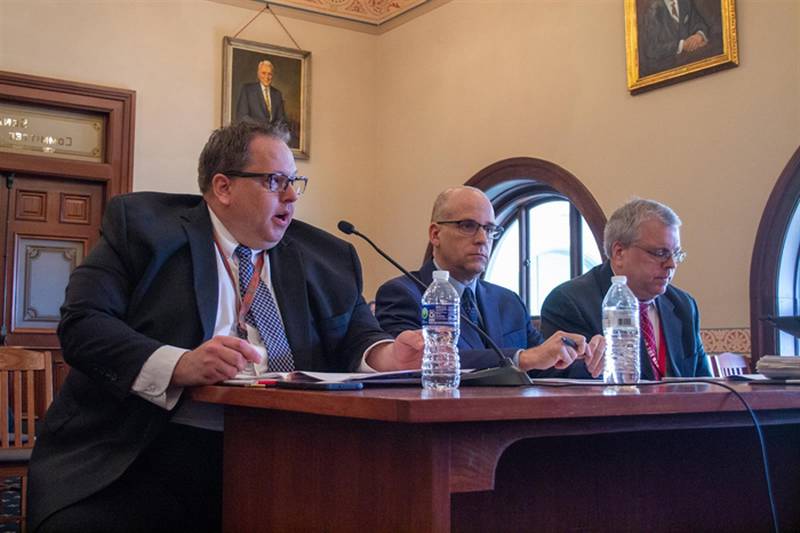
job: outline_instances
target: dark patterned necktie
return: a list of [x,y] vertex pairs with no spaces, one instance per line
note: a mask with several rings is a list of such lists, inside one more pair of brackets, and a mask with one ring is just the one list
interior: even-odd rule
[[474,293],[470,287],[465,287],[461,297],[461,311],[468,319],[474,323],[479,325],[480,319],[479,312],[476,303]]
[[[268,371],[289,372],[294,370],[293,356],[278,312],[277,306],[271,292],[259,277],[256,292],[249,310],[246,315],[246,322],[256,328],[266,349],[268,357]],[[239,286],[240,296],[243,298],[253,276],[252,251],[247,247],[239,245],[234,252],[239,261]]]

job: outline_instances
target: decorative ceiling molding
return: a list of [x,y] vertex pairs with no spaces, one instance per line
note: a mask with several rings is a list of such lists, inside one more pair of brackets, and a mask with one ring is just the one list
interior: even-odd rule
[[383,33],[436,8],[451,0],[207,0],[212,2],[231,5],[254,10],[262,10],[267,2],[272,10],[278,15],[309,20],[325,24],[376,34]]
[[270,4],[307,10],[322,14],[378,26],[407,12],[429,1],[430,0],[280,0],[276,1],[272,0]]

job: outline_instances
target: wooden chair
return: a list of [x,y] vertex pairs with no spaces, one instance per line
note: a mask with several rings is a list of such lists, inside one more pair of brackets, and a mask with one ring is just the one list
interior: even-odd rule
[[713,375],[716,377],[727,377],[733,375],[740,375],[750,373],[749,362],[744,356],[728,352],[724,352],[710,357]]
[[[0,347],[0,484],[8,477],[20,477],[20,515],[0,516],[0,523],[19,523],[21,531],[25,532],[25,523],[27,508],[26,492],[27,488],[27,467],[35,441],[37,418],[41,418],[53,398],[53,386],[52,357],[50,352],[33,351],[19,348]],[[44,386],[39,385],[38,390],[34,379],[37,372],[44,376]]]

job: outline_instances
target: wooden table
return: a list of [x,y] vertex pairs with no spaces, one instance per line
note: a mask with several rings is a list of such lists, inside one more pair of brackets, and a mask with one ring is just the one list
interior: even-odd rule
[[[193,399],[225,404],[224,530],[241,532],[266,531],[770,531],[771,523],[760,453],[751,420],[734,394],[713,385],[679,383],[618,390],[596,387],[463,388],[454,395],[428,395],[419,388],[384,388],[359,391],[319,392],[206,386],[192,391]],[[800,530],[800,387],[735,385],[736,390],[757,410],[767,441],[782,531]]]

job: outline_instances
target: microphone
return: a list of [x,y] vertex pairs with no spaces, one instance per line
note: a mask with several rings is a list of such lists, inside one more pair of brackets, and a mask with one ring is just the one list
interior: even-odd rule
[[[515,386],[532,384],[529,376],[515,365],[512,360],[503,353],[494,341],[482,328],[465,316],[461,316],[461,319],[473,328],[489,345],[498,357],[498,366],[461,375],[461,383],[465,385],[490,386]],[[364,240],[378,253],[424,291],[427,289],[427,285],[420,280],[382,250],[369,238],[356,230],[353,224],[342,219],[337,225],[338,229],[348,235],[356,235]]]

